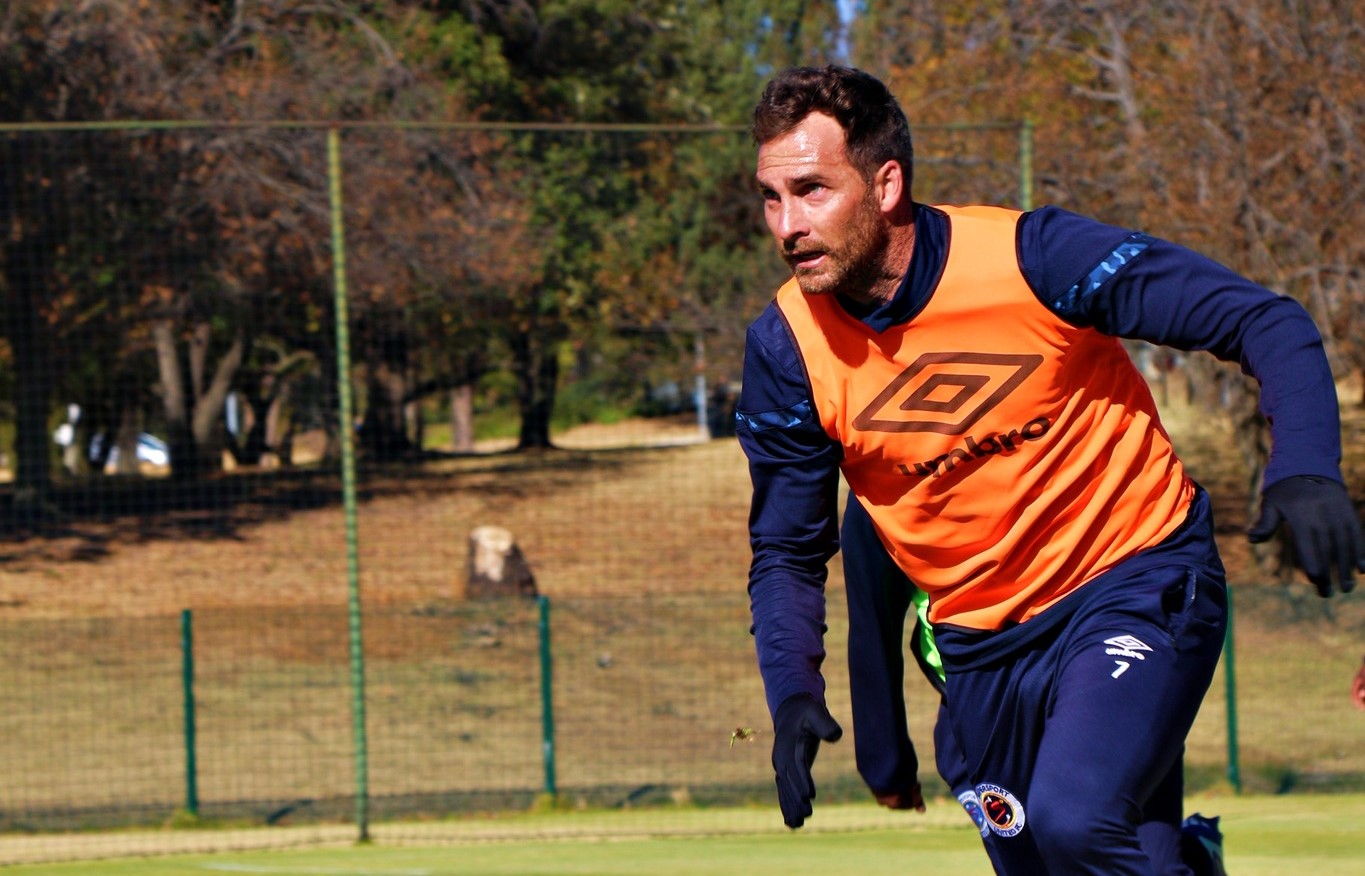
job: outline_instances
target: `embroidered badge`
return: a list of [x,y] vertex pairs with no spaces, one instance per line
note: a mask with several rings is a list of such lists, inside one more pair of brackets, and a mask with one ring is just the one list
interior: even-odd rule
[[976,787],[977,796],[989,830],[1002,837],[1012,837],[1020,833],[1025,825],[1025,814],[1023,806],[1013,794],[998,785],[990,784],[981,784]]
[[967,813],[983,838],[988,836],[990,831],[986,823],[986,819],[976,794],[973,790],[966,790],[956,797]]

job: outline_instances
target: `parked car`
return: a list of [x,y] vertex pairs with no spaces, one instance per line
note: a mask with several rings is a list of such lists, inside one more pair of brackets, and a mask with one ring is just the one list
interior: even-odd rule
[[[168,444],[160,438],[145,432],[138,435],[136,454],[139,462],[160,466],[168,465],[170,461]],[[100,457],[106,435],[102,432],[97,434],[90,440],[89,459],[96,460]],[[107,464],[117,466],[119,458],[119,448],[115,445],[110,450]]]

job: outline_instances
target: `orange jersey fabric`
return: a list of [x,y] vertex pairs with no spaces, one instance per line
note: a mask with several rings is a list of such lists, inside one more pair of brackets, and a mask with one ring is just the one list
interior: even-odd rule
[[1019,268],[1014,243],[1019,212],[989,207],[938,207],[951,217],[950,249],[943,276],[925,308],[906,323],[879,333],[848,313],[829,295],[806,296],[793,280],[780,289],[776,299],[802,353],[821,427],[843,447],[842,473],[868,511],[888,552],[911,580],[930,594],[930,621],[992,630],[1031,617],[1125,558],[1160,542],[1182,524],[1195,491],[1162,427],[1149,389],[1117,339],[1063,322],[1037,299]]

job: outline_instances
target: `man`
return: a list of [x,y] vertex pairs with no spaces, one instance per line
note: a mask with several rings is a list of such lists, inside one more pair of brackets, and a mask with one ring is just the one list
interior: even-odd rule
[[1335,391],[1316,328],[1301,307],[1175,244],[1050,208],[1023,214],[995,207],[930,207],[911,200],[912,146],[905,116],[882,83],[854,69],[831,67],[787,70],[769,83],[754,115],[758,181],[770,230],[794,275],[749,330],[737,428],[752,476],[750,597],[759,663],[775,728],[773,758],[784,821],[798,828],[812,812],[811,767],[820,743],[842,733],[825,706],[822,675],[826,566],[838,547],[837,500],[840,473],[868,512],[878,538],[898,567],[929,595],[928,615],[944,662],[949,722],[986,820],[991,857],[1000,874],[1149,873],[1174,833],[1138,829],[1156,817],[1178,826],[1179,812],[1151,812],[1177,781],[1183,743],[1217,664],[1226,621],[1225,587],[1206,494],[1189,479],[1160,424],[1151,395],[1117,339],[1127,336],[1238,361],[1259,383],[1274,443],[1253,540],[1267,540],[1283,522],[1294,533],[1298,560],[1322,595],[1354,587],[1353,571],[1365,568],[1365,539],[1342,481]]

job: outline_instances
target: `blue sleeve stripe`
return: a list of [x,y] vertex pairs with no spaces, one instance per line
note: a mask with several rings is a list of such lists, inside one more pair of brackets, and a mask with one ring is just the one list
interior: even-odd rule
[[793,427],[810,420],[813,404],[808,400],[803,400],[785,409],[748,414],[743,412],[735,412],[737,425],[746,426],[752,432],[756,433],[772,429],[783,429]]
[[1123,268],[1147,249],[1151,242],[1151,237],[1141,233],[1134,233],[1089,272],[1082,281],[1074,285],[1063,295],[1053,302],[1053,310],[1063,316],[1081,315],[1085,301]]

